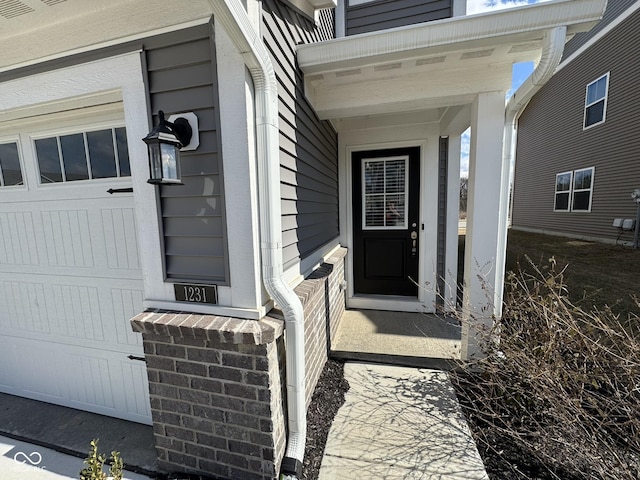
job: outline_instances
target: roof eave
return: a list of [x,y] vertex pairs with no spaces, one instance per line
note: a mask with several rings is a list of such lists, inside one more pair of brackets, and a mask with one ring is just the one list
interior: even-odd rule
[[305,74],[312,74],[377,63],[399,55],[412,56],[440,53],[479,46],[540,40],[548,29],[566,25],[568,35],[590,30],[605,12],[607,0],[558,0],[495,12],[452,18],[420,24],[340,38],[318,43],[297,46],[298,63]]

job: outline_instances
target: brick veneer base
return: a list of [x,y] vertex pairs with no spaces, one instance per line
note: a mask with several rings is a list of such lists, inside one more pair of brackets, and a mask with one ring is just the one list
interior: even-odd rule
[[[285,449],[286,435],[284,321],[276,311],[258,321],[217,316],[155,310],[141,313],[131,320],[134,330],[142,333],[148,374],[153,425],[160,468],[166,471],[199,473],[220,478],[251,480],[276,478]],[[327,356],[327,349],[344,309],[344,263],[345,249],[339,249],[295,289],[304,304],[306,348],[306,396],[308,404]]]

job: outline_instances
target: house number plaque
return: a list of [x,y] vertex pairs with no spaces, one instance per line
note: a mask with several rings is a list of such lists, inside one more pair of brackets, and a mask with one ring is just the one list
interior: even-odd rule
[[194,303],[213,304],[217,304],[217,289],[215,285],[182,284],[174,284],[175,297],[176,301]]

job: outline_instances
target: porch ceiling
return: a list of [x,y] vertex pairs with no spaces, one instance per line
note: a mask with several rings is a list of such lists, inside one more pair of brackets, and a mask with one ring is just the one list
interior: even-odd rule
[[321,118],[330,119],[418,110],[437,109],[471,103],[479,92],[506,91],[511,87],[512,63],[537,60],[541,53],[543,36],[552,28],[566,25],[568,35],[589,30],[602,16],[607,0],[557,0],[498,12],[452,18],[423,24],[341,38],[325,42],[297,46],[298,62],[305,75],[306,92]]

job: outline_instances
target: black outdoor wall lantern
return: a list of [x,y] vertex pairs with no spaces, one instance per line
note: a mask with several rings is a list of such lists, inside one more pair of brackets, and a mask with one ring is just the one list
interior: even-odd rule
[[143,140],[148,146],[150,176],[148,183],[152,184],[175,185],[183,185],[181,175],[180,150],[195,150],[199,143],[198,135],[197,118],[193,113],[174,115],[165,120],[164,111],[158,111],[159,123]]

